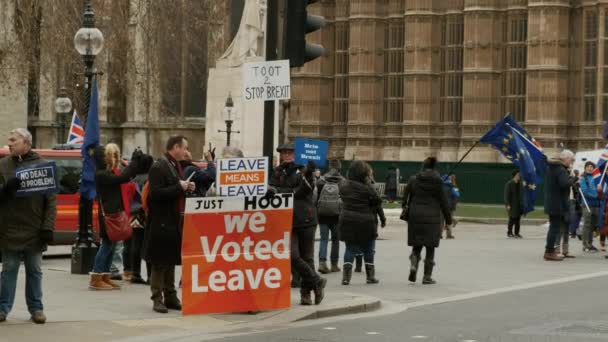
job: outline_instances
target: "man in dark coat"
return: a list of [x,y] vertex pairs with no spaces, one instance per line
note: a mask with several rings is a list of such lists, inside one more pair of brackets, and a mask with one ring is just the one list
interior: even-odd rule
[[[324,274],[332,272],[340,272],[341,270],[338,266],[340,241],[338,235],[337,226],[340,212],[338,210],[336,214],[332,213],[324,213],[325,210],[330,211],[321,207],[326,204],[324,199],[321,198],[325,185],[328,183],[335,185],[334,188],[339,188],[340,183],[345,179],[340,173],[340,163],[337,159],[330,161],[330,169],[317,183],[317,201],[316,205],[318,210],[318,218],[320,230],[319,259],[319,272]],[[331,266],[331,270],[327,265],[327,248],[330,232],[331,234],[331,252],[330,256]],[[337,195],[338,199],[334,205],[340,207],[339,195],[339,191]]]
[[186,193],[195,191],[195,184],[184,180],[184,174],[179,161],[183,160],[188,148],[188,140],[183,136],[173,136],[168,139],[166,146],[166,151],[153,165],[149,172],[149,194],[147,199],[149,210],[147,228],[145,235],[145,260],[151,263],[152,269],[150,282],[154,312],[166,313],[170,309],[181,310],[181,303],[178,298],[175,286],[175,266],[181,264],[181,242],[183,217]]
[[295,163],[294,148],[294,143],[281,144],[277,149],[281,158],[281,164],[272,170],[267,197],[271,197],[278,193],[294,193],[294,200],[293,219],[291,239],[291,260],[292,268],[296,270],[302,279],[301,288],[301,305],[312,305],[311,290],[315,295],[315,304],[320,304],[324,296],[324,289],[327,281],[315,272],[314,261],[314,241],[317,222],[317,213],[313,198],[315,183],[313,173],[317,166],[311,160],[305,168]]
[[56,216],[56,194],[35,194],[25,197],[13,197],[20,184],[15,177],[15,169],[20,168],[27,168],[45,162],[38,154],[31,150],[32,142],[32,135],[27,129],[18,128],[10,132],[8,140],[10,155],[0,159],[0,173],[4,180],[4,194],[10,196],[11,200],[3,204],[0,208],[0,249],[2,253],[2,270],[0,282],[0,322],[5,321],[13,306],[17,282],[17,276],[22,259],[26,270],[26,299],[28,308],[32,321],[38,324],[46,323],[46,317],[43,311],[42,274],[41,266],[42,260],[42,254],[53,239],[53,234]]
[[[506,209],[509,217],[507,237],[511,238],[523,238],[520,234],[520,224],[522,213],[522,205],[520,175],[519,169],[512,172],[512,179],[506,183],[504,193],[504,198]],[[513,233],[513,228],[515,229],[515,233]]]
[[408,234],[408,245],[412,246],[411,265],[409,280],[415,282],[419,262],[421,258],[421,253],[423,246],[426,250],[423,284],[436,284],[432,278],[432,272],[435,264],[434,260],[435,248],[438,248],[443,225],[452,225],[452,217],[448,203],[447,195],[443,189],[443,182],[439,174],[435,169],[437,161],[435,157],[428,157],[423,164],[423,170],[408,181],[404,195],[404,206],[409,203]]
[[574,152],[565,150],[560,153],[558,158],[548,162],[545,183],[545,198],[544,211],[549,217],[549,229],[547,235],[544,259],[550,261],[562,261],[563,257],[559,256],[556,252],[556,243],[563,225],[567,226],[568,223],[569,203],[568,204],[571,187],[579,181],[577,177],[570,176],[568,170],[572,165],[574,161]]

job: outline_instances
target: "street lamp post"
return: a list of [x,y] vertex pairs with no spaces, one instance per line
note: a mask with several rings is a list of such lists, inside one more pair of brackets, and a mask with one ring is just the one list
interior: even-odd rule
[[226,133],[227,137],[227,141],[226,146],[230,146],[230,140],[231,134],[238,134],[241,132],[232,130],[232,125],[234,121],[232,116],[236,114],[236,109],[234,108],[234,104],[231,96],[229,92],[228,98],[226,100],[225,106],[223,112],[224,119],[226,126],[226,131],[218,130],[219,133]]
[[65,144],[67,141],[66,129],[67,123],[67,117],[72,110],[72,102],[67,96],[66,88],[62,87],[54,104],[55,110],[57,114],[61,132],[58,134],[59,144]]
[[[83,127],[86,127],[91,96],[91,90],[93,78],[97,73],[93,67],[96,55],[102,50],[104,42],[103,36],[100,30],[95,27],[95,14],[92,7],[91,0],[86,0],[82,26],[75,35],[74,40],[75,47],[78,52],[82,56],[85,67],[84,74],[86,82],[85,85],[85,109],[83,113]],[[78,237],[72,249],[71,273],[76,274],[86,274],[91,271],[94,261],[97,248],[94,243],[92,228],[93,210],[93,201],[86,198],[80,195],[79,201],[78,222]]]

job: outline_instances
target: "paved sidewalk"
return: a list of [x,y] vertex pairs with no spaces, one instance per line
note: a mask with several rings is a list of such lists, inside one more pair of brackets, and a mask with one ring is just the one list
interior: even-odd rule
[[571,249],[579,258],[556,263],[542,261],[545,232],[543,226],[526,226],[522,228],[523,240],[507,239],[505,229],[501,226],[462,224],[455,229],[456,240],[443,240],[437,254],[436,278],[438,285],[428,286],[407,283],[408,259],[409,249],[405,243],[406,226],[391,218],[388,227],[382,230],[377,245],[377,276],[382,282],[377,285],[366,285],[364,274],[354,274],[350,287],[340,285],[341,273],[328,274],[327,299],[319,306],[304,307],[297,305],[298,291],[292,291],[292,309],[254,314],[225,314],[182,317],[177,311],[163,316],[152,311],[148,286],[127,284],[121,291],[97,292],[87,290],[87,276],[69,274],[69,259],[44,259],[45,280],[44,284],[46,312],[50,322],[43,326],[36,326],[26,320],[30,317],[25,309],[23,290],[24,273],[20,274],[16,306],[6,323],[0,323],[0,341],[35,341],[52,336],[52,340],[77,341],[85,339],[89,342],[100,341],[163,341],[193,338],[201,340],[234,331],[256,331],[270,326],[274,327],[303,319],[378,309],[379,302],[383,306],[400,306],[404,308],[500,291],[513,287],[534,285],[535,283],[576,276],[589,276],[607,270],[608,263],[600,253],[582,255],[580,242],[573,240]]

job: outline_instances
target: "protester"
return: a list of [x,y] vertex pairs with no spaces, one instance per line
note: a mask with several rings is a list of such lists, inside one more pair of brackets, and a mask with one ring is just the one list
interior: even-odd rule
[[184,180],[184,172],[179,162],[183,160],[188,149],[188,141],[183,135],[169,137],[166,146],[166,151],[153,165],[149,172],[149,193],[147,197],[148,215],[148,225],[145,236],[144,259],[151,263],[152,268],[150,281],[153,305],[153,310],[160,313],[167,313],[169,309],[181,310],[182,306],[177,294],[175,284],[175,265],[181,265],[181,239],[186,193],[195,191],[195,184]]
[[[450,225],[445,228],[446,234],[446,239],[454,239],[453,230],[457,226],[457,221],[454,216],[460,196],[460,191],[458,187],[456,181],[456,175],[452,173],[442,177],[443,181],[443,188],[446,193],[448,200],[448,204],[450,211],[452,214],[452,225]],[[442,232],[442,238],[443,236],[443,230]]]
[[320,169],[316,169],[314,172],[314,177],[315,183],[319,181],[321,177],[321,171]]
[[523,238],[520,234],[520,230],[522,211],[522,203],[521,178],[519,170],[514,170],[512,173],[512,179],[506,183],[504,191],[504,200],[509,219],[508,226],[507,237],[512,238]]
[[317,214],[313,199],[315,185],[313,172],[316,168],[315,162],[309,161],[306,167],[296,164],[294,158],[294,143],[281,144],[277,149],[281,158],[281,164],[273,170],[270,178],[269,187],[266,197],[272,197],[277,193],[294,193],[294,201],[291,248],[291,259],[292,269],[295,269],[301,278],[301,305],[312,305],[311,290],[315,295],[314,304],[320,304],[324,297],[324,289],[328,280],[320,277],[315,271],[314,262],[314,241],[317,222]]
[[382,201],[372,184],[372,171],[369,165],[362,161],[354,161],[349,168],[347,179],[340,188],[340,194],[343,204],[343,208],[340,215],[339,224],[340,239],[346,243],[346,249],[344,257],[342,285],[349,285],[351,280],[354,258],[356,254],[362,253],[364,261],[368,284],[375,284],[380,281],[375,278],[375,267],[374,263],[375,241],[377,237],[377,209]]
[[426,251],[424,266],[423,284],[434,284],[437,282],[432,277],[432,272],[435,265],[434,259],[435,253],[435,248],[439,247],[439,242],[443,223],[446,227],[452,224],[452,218],[446,194],[442,189],[443,183],[436,169],[437,159],[429,156],[423,163],[423,170],[410,179],[406,187],[403,205],[409,206],[408,229],[408,245],[413,247],[410,257],[411,265],[408,281],[415,282],[422,249],[424,247]]
[[48,243],[52,242],[56,215],[56,195],[39,193],[24,197],[14,197],[21,183],[15,177],[15,169],[29,167],[45,162],[39,155],[31,150],[32,144],[32,134],[27,130],[20,127],[11,131],[8,138],[8,143],[10,154],[0,160],[0,173],[4,179],[3,186],[3,198],[8,199],[0,208],[0,219],[2,223],[0,230],[0,250],[2,254],[2,270],[0,280],[0,322],[5,321],[13,307],[17,283],[17,277],[22,259],[26,272],[26,289],[25,294],[28,310],[34,323],[42,324],[46,322],[42,300],[42,284],[43,274],[41,269],[42,259],[42,254],[47,248]]
[[593,234],[598,228],[598,212],[600,205],[600,200],[597,188],[592,173],[595,168],[595,164],[590,161],[586,161],[584,169],[584,173],[580,181],[580,188],[585,201],[589,210],[585,209],[583,212],[583,218],[584,222],[582,236],[583,248],[583,252],[587,253],[598,252],[597,248],[593,246]]
[[204,153],[204,157],[207,164],[206,169],[204,170],[193,163],[191,154],[187,150],[184,160],[180,161],[181,166],[184,171],[184,175],[187,180],[190,176],[190,181],[195,182],[195,191],[188,195],[198,197],[206,197],[207,192],[215,181],[216,174],[216,170],[214,162],[215,157],[215,153],[211,151],[207,151]]
[[92,272],[90,273],[89,286],[90,290],[104,290],[121,289],[120,285],[111,280],[111,267],[117,243],[111,240],[107,234],[104,216],[108,214],[114,214],[123,211],[130,216],[130,200],[135,192],[135,187],[130,181],[136,174],[144,172],[145,162],[143,162],[144,154],[137,150],[133,154],[131,161],[122,171],[119,170],[120,160],[120,148],[115,144],[111,143],[104,146],[95,147],[94,156],[96,165],[95,180],[97,196],[100,208],[99,223],[99,232],[101,243],[96,255]]
[[[340,241],[338,236],[337,225],[342,205],[341,204],[339,187],[344,178],[340,173],[341,166],[339,160],[331,160],[329,163],[330,170],[317,182],[317,190],[318,196],[316,204],[317,208],[320,231],[319,256],[319,272],[325,274],[332,272],[340,272],[341,270],[338,265]],[[331,252],[330,256],[331,266],[331,270],[327,264],[327,248],[331,232]]]
[[[582,241],[582,234],[579,234],[579,228],[582,216],[582,210],[583,212],[582,203],[582,198],[580,193],[577,188],[573,188],[571,192],[571,198],[569,204],[570,215],[569,228],[570,238],[575,238],[578,236]],[[579,170],[574,170],[574,176],[579,180]]]
[[222,151],[222,157],[223,159],[234,158],[244,158],[244,153],[239,149],[235,147],[231,146],[226,146]]
[[133,182],[136,188],[136,193],[131,202],[131,215],[130,224],[133,230],[133,235],[131,239],[131,245],[129,257],[132,272],[130,282],[134,284],[145,284],[149,283],[151,269],[150,264],[147,263],[147,281],[142,278],[141,271],[142,251],[145,233],[144,231],[147,219],[145,210],[143,208],[141,195],[144,185],[148,178],[148,172],[134,177]]
[[[555,247],[560,234],[560,229],[568,224],[566,217],[568,213],[568,202],[572,185],[577,184],[578,178],[569,176],[568,169],[572,166],[574,159],[574,153],[569,150],[563,150],[556,159],[551,159],[548,163],[545,182],[545,194],[544,211],[549,217],[549,229],[547,235],[544,259],[548,261],[562,261],[564,257],[557,255]],[[562,251],[565,256],[569,256],[567,246]]]

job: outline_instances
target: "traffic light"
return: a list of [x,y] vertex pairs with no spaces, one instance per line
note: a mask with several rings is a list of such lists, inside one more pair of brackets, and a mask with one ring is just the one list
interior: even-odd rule
[[325,48],[321,45],[317,44],[307,43],[305,38],[306,34],[316,31],[323,27],[326,22],[323,16],[308,15],[307,10],[307,6],[319,0],[286,0],[287,4],[285,13],[284,34],[284,57],[290,61],[290,67],[300,67],[306,63],[319,57],[325,54]]

